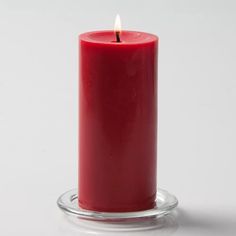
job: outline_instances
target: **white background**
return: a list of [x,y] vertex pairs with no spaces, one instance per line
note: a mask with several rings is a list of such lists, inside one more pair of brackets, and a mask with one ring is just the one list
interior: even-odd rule
[[162,0],[137,1],[131,0],[101,0],[97,1],[85,0],[47,0],[35,1],[0,0],[0,194],[0,234],[4,236],[13,235],[59,235],[115,235],[128,233],[108,232],[100,229],[92,230],[88,222],[88,229],[69,223],[56,206],[56,200],[61,193],[77,186],[77,133],[78,105],[77,98],[78,52],[77,37],[80,32],[98,29],[112,29],[116,13],[120,13],[124,28],[155,33],[160,37],[159,54],[159,126],[158,157],[158,184],[176,195],[180,202],[178,210],[171,220],[165,219],[163,227],[158,226],[151,230],[130,232],[129,235],[197,235],[236,235],[236,191],[235,187],[236,175],[236,52],[236,3],[232,0]]

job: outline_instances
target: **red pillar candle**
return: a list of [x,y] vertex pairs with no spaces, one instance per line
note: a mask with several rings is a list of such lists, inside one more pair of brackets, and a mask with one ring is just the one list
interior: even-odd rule
[[121,42],[117,42],[113,31],[98,31],[81,34],[79,38],[80,54],[80,76],[79,83],[80,89],[79,142],[79,204],[82,208],[95,211],[118,212],[138,211],[152,208],[155,204],[156,188],[157,120],[157,54],[158,38],[154,35],[148,33],[129,31],[122,31],[120,38]]

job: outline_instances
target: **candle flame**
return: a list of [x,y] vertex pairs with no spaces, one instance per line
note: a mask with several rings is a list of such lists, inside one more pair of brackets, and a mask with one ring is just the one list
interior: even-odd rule
[[116,32],[121,33],[121,20],[119,14],[116,15],[116,16],[114,28],[115,33],[118,33]]

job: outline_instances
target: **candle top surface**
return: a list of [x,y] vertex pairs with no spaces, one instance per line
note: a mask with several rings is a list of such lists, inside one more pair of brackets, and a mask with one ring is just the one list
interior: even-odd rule
[[115,32],[111,30],[105,30],[103,31],[97,31],[87,32],[82,34],[81,33],[79,37],[81,41],[98,44],[119,45],[131,45],[144,44],[154,42],[158,40],[158,38],[156,35],[148,33],[135,31],[121,31],[120,36],[121,42],[117,42]]

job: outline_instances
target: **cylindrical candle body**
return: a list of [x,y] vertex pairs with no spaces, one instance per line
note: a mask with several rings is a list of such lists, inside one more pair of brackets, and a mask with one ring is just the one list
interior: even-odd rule
[[155,205],[156,190],[157,128],[157,50],[158,40],[155,35],[137,32],[125,31],[121,34],[121,43],[113,42],[115,38],[113,31],[102,31],[100,32],[91,32],[80,35],[79,45],[80,47],[79,112],[79,204],[82,208],[95,211],[118,212],[136,211],[150,209]]

